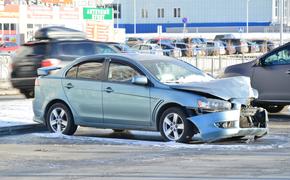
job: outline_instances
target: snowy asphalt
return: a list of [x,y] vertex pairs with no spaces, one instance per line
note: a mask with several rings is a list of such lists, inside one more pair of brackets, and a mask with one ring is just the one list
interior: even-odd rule
[[[283,114],[270,115],[270,134],[256,141],[252,139],[224,141],[209,144],[193,141],[189,144],[184,144],[168,142],[163,142],[159,133],[153,132],[131,131],[120,133],[115,133],[110,129],[79,128],[74,136],[67,136],[36,131],[32,133],[21,133],[17,135],[0,136],[0,179],[93,179],[172,179],[245,179],[270,180],[274,179],[283,180],[290,179],[290,117],[287,109]],[[32,117],[31,100],[13,96],[0,99],[0,120],[2,127],[18,124],[32,124]]]

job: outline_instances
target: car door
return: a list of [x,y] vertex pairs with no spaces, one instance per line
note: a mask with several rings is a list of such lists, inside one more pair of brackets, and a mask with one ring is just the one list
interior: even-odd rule
[[106,75],[107,79],[103,84],[103,104],[104,118],[104,122],[110,124],[121,124],[142,126],[146,126],[150,125],[151,119],[150,106],[150,90],[149,86],[132,84],[131,81],[132,77],[138,75],[142,74],[136,67],[131,64],[125,62],[117,59],[114,59],[109,61]]
[[80,120],[84,122],[95,123],[99,123],[103,122],[102,96],[102,79],[104,76],[104,59],[99,59],[101,60],[86,61],[75,66],[68,70],[66,74],[66,78],[62,80],[63,87],[67,98],[69,103],[72,107],[77,113]]
[[278,49],[261,59],[259,64],[254,67],[254,71],[252,76],[252,86],[259,91],[259,100],[264,100],[279,101],[281,102],[286,101],[290,101],[290,46],[285,46]]

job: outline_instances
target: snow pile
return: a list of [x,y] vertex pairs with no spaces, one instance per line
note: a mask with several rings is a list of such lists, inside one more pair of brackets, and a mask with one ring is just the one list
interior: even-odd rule
[[33,120],[32,100],[30,99],[26,99],[24,100],[14,100],[0,101],[0,127],[14,126],[17,125],[30,124],[34,123]]

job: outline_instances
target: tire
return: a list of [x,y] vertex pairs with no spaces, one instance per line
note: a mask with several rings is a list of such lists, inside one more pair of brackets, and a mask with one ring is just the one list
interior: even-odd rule
[[284,105],[265,105],[261,107],[265,108],[268,112],[273,113],[277,113],[281,111],[284,107]]
[[126,130],[120,129],[111,129],[116,133],[121,133],[125,131]]
[[192,137],[195,133],[193,124],[186,119],[186,115],[182,109],[177,107],[172,107],[164,111],[159,122],[159,129],[162,136],[165,141],[174,141],[178,142],[187,143],[191,141]]
[[46,116],[46,123],[49,130],[49,131],[54,133],[58,132],[67,135],[73,135],[77,129],[77,125],[74,124],[74,122],[72,114],[70,110],[67,106],[62,103],[54,103],[49,109]]
[[21,92],[27,99],[32,98],[34,98],[34,90],[21,90]]

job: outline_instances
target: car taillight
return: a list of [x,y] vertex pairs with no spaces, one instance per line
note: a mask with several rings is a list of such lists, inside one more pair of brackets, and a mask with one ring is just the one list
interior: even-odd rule
[[62,62],[58,59],[46,59],[41,62],[41,67],[43,67],[56,66],[60,64]]
[[39,84],[40,86],[39,81],[37,77],[35,80],[35,86],[39,86]]

